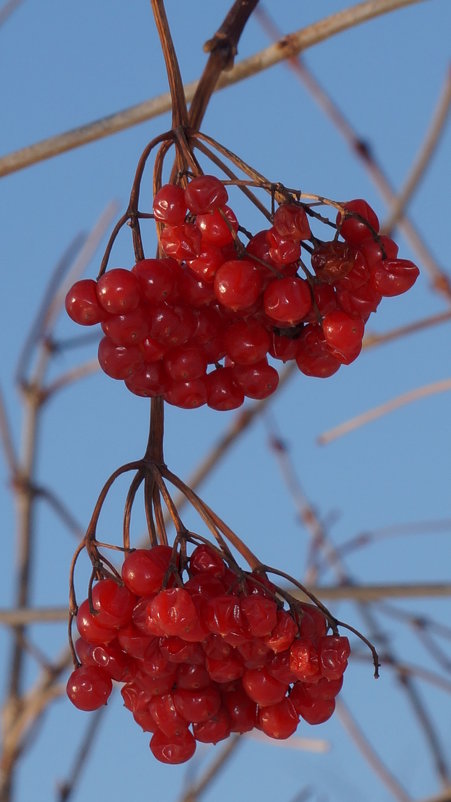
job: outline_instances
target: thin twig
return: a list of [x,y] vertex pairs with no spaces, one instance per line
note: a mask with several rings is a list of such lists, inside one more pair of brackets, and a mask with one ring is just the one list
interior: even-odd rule
[[317,439],[318,444],[324,445],[388,413],[408,404],[428,396],[451,390],[451,379],[445,379],[414,389],[357,416],[321,434]]
[[390,235],[393,230],[404,215],[406,209],[436,150],[448,119],[451,105],[451,70],[449,67],[438,103],[422,146],[412,167],[409,175],[390,208],[388,217],[384,222],[381,228],[384,233]]
[[[222,74],[214,91],[234,84],[271,67],[292,56],[347,29],[363,23],[384,14],[425,0],[367,0],[311,25],[284,38],[279,42],[238,63],[228,72]],[[0,159],[0,176],[9,174],[33,164],[110,135],[161,115],[171,109],[171,100],[170,93],[166,93],[153,99],[47,139],[8,154]],[[184,86],[185,97],[189,103],[193,98],[199,81],[194,81]]]

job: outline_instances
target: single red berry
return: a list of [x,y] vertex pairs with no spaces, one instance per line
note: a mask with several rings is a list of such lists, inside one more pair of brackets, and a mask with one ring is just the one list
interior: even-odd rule
[[187,721],[177,712],[172,693],[167,693],[160,696],[153,696],[150,700],[148,708],[151,715],[157,728],[167,736],[180,735],[184,733],[187,729],[188,725]]
[[148,596],[161,590],[163,580],[168,570],[172,554],[172,547],[164,545],[158,545],[150,549],[137,549],[128,554],[122,566],[122,577],[125,585],[133,593],[139,596]]
[[310,640],[316,645],[319,639],[326,635],[327,627],[327,619],[321,610],[315,605],[310,603],[300,602],[297,607],[298,615],[299,632],[301,636]]
[[219,179],[214,176],[208,175],[201,175],[193,178],[186,187],[184,195],[187,206],[194,215],[203,214],[211,211],[226,204],[228,199],[228,194],[224,185]]
[[269,245],[269,255],[277,267],[289,265],[298,261],[300,257],[301,248],[299,241],[284,237],[274,228],[267,230],[267,237]]
[[212,283],[216,273],[220,266],[226,261],[224,255],[219,247],[211,244],[202,244],[202,248],[198,256],[193,259],[189,260],[188,264],[189,268],[197,278],[207,283]]
[[201,234],[197,227],[191,223],[183,223],[179,225],[165,226],[160,235],[160,245],[167,257],[172,257],[180,262],[194,259],[201,251]]
[[116,379],[125,379],[131,376],[133,372],[143,364],[143,356],[138,346],[123,346],[117,345],[107,337],[103,337],[99,344],[98,351],[98,359],[101,369],[110,377]]
[[241,609],[244,615],[250,633],[252,637],[264,637],[269,635],[275,627],[277,623],[277,606],[274,601],[264,596],[255,594],[241,598]]
[[277,333],[274,329],[271,333],[271,340],[269,350],[270,355],[274,358],[285,362],[295,359],[298,347],[299,336],[299,332],[294,332],[297,336],[290,336],[288,332],[283,334]]
[[183,663],[178,666],[176,682],[176,687],[192,690],[198,690],[207,687],[211,681],[208,673],[204,665],[187,663]]
[[233,242],[238,228],[238,221],[233,211],[227,206],[222,206],[221,208],[217,208],[212,211],[205,214],[199,214],[196,218],[196,225],[202,235],[202,244],[212,244],[218,247],[223,247]]
[[187,381],[171,381],[164,394],[164,398],[169,404],[186,409],[195,409],[207,403],[207,393],[206,382],[204,378],[199,378]]
[[347,661],[350,654],[350,646],[348,638],[344,636],[332,635],[328,635],[320,639],[319,646],[319,659],[320,669],[322,676],[330,680],[336,680],[341,678],[347,666]]
[[149,334],[151,338],[156,340],[169,348],[184,344],[189,340],[196,329],[197,321],[194,311],[187,306],[171,306],[163,303],[154,307],[149,310]]
[[257,705],[247,694],[243,688],[238,689],[223,693],[223,703],[229,715],[231,732],[245,733],[251,730],[255,727],[257,718]]
[[210,408],[220,411],[225,411],[238,408],[244,402],[244,393],[234,379],[232,368],[219,368],[206,375],[205,381],[207,393],[207,403]]
[[118,681],[124,681],[130,675],[130,657],[120,648],[119,644],[114,641],[107,644],[89,644],[80,637],[75,644],[75,648],[80,661],[84,665],[93,665],[102,669],[112,679]]
[[358,258],[362,258],[357,249],[348,243],[337,240],[326,242],[318,244],[311,255],[311,265],[317,277],[323,282],[330,284],[334,284],[339,280],[348,275],[354,267]]
[[359,317],[366,323],[371,313],[375,312],[382,298],[382,297],[372,285],[370,280],[367,283],[354,290],[350,291],[338,287],[336,296],[339,308],[352,317]]
[[371,237],[359,243],[359,250],[363,255],[369,268],[370,266],[382,260],[391,260],[397,258],[399,248],[397,244],[390,238],[386,236],[379,236],[376,238]]
[[126,387],[137,396],[144,397],[155,397],[164,394],[167,388],[168,380],[162,364],[159,362],[154,362],[149,364],[145,364],[135,369],[132,373],[125,381]]
[[97,294],[97,283],[91,279],[84,279],[75,283],[66,295],[65,304],[66,311],[70,318],[78,324],[87,326],[94,325],[107,319],[109,315],[100,304]]
[[312,304],[312,296],[308,283],[304,280],[297,277],[286,277],[288,278],[275,279],[268,284],[263,296],[263,302],[265,314],[273,321],[277,324],[283,326],[288,326],[297,324],[307,315],[311,308]]
[[304,682],[315,682],[319,680],[320,676],[320,671],[318,653],[314,645],[310,639],[306,637],[301,637],[294,640],[290,648],[290,669],[296,677]]
[[153,599],[150,606],[151,616],[166,635],[176,635],[183,638],[195,627],[198,622],[197,612],[190,594],[184,588],[178,587],[161,590]]
[[230,717],[224,705],[207,721],[193,724],[193,735],[198,742],[215,744],[229,736],[231,731],[230,726]]
[[346,357],[355,350],[360,349],[364,332],[364,324],[362,319],[352,317],[341,311],[337,310],[330,313],[324,317],[322,327],[325,339],[328,345],[336,352]]
[[89,600],[87,599],[79,606],[76,619],[77,628],[80,635],[84,640],[91,644],[103,644],[108,643],[116,637],[117,632],[115,628],[109,626],[101,625],[97,620],[97,616],[91,612]]
[[322,699],[314,700],[309,696],[307,687],[301,682],[297,682],[293,687],[289,697],[299,715],[309,724],[314,725],[322,723],[328,720],[333,714],[335,707],[335,703],[334,699]]
[[290,613],[284,610],[277,610],[277,619],[276,624],[272,630],[265,638],[265,643],[274,653],[279,653],[289,649],[297,633],[297,626]]
[[263,281],[261,272],[255,263],[246,259],[225,261],[216,273],[214,281],[214,291],[217,299],[223,306],[236,311],[245,310],[253,306],[259,297],[262,287]]
[[269,674],[280,682],[284,683],[288,685],[298,680],[296,676],[292,671],[290,667],[290,651],[289,648],[278,653],[274,653],[267,661],[265,668]]
[[225,575],[225,564],[223,559],[219,552],[207,544],[201,544],[196,547],[191,555],[189,565],[190,574],[195,576],[201,573],[206,573],[210,576],[220,578]]
[[285,238],[299,241],[309,239],[311,235],[310,228],[306,212],[302,205],[293,203],[287,203],[281,205],[276,211],[273,218],[273,226],[280,235]]
[[111,314],[125,314],[134,310],[139,304],[141,297],[140,285],[136,277],[131,271],[120,268],[115,268],[102,275],[97,282],[97,296],[100,304],[105,310]]
[[250,637],[246,621],[242,612],[239,598],[235,596],[224,595],[211,598],[207,603],[205,609],[205,622],[209,631],[214,634],[219,635],[229,644],[235,646],[246,641]]
[[147,336],[139,343],[139,348],[142,354],[145,363],[147,364],[160,361],[168,350],[168,346],[164,345],[154,338]]
[[207,657],[205,665],[211,680],[217,683],[225,683],[239,679],[244,673],[244,668],[243,661],[239,653],[232,649],[232,653],[226,658],[217,658]]
[[332,355],[326,341],[321,327],[317,325],[308,324],[303,330],[297,341],[296,363],[300,371],[306,375],[321,378],[328,378],[338,371],[341,363],[336,357]]
[[299,720],[299,715],[290,699],[286,698],[273,705],[267,706],[259,710],[258,717],[258,722],[259,726],[264,733],[270,737],[276,739],[285,739],[293,735],[297,728]]
[[129,658],[143,659],[148,648],[153,639],[153,636],[147,635],[140,630],[132,623],[120,629],[117,633],[117,640],[122,650],[126,653]]
[[379,221],[375,212],[365,200],[361,199],[354,199],[344,204],[345,212],[338,212],[336,219],[336,225],[343,239],[353,244],[358,245],[379,231]]
[[250,365],[235,365],[232,369],[234,378],[246,397],[261,400],[272,394],[277,388],[279,381],[279,375],[276,369],[269,365],[266,358],[257,363]]
[[200,378],[205,375],[207,366],[207,360],[201,347],[186,345],[182,345],[168,351],[163,360],[163,364],[167,373],[172,380],[184,382]]
[[132,272],[138,280],[142,297],[150,304],[158,304],[164,301],[173,301],[177,299],[179,291],[179,283],[182,275],[182,271],[180,266],[176,260],[170,257],[159,259],[145,259],[136,263],[132,270]]
[[225,330],[224,341],[228,354],[233,361],[241,365],[250,365],[259,362],[265,357],[270,345],[270,335],[262,324],[255,320],[251,320],[246,321],[240,320],[232,324]]
[[126,314],[110,316],[108,320],[102,322],[102,329],[105,335],[116,345],[123,345],[125,346],[137,344],[144,340],[148,332],[148,323],[146,314],[142,308],[140,307]]
[[129,589],[112,579],[107,578],[101,580],[94,585],[92,591],[92,604],[98,623],[102,626],[118,628],[127,625],[130,621],[132,616],[132,612],[137,600],[135,595],[131,593]]
[[269,674],[266,668],[261,669],[247,669],[242,678],[242,684],[245,691],[249,697],[261,707],[278,703],[284,698],[288,689],[288,685],[279,681]]
[[343,675],[336,679],[330,679],[323,677],[315,684],[305,685],[305,695],[314,701],[334,699],[339,693],[343,684]]
[[216,302],[216,299],[213,288],[212,283],[204,281],[187,268],[184,268],[180,282],[180,301],[188,306],[196,309],[208,306]]
[[169,764],[177,764],[185,762],[194,755],[196,747],[196,742],[191,732],[187,729],[182,733],[168,736],[158,730],[152,737],[150,743],[150,748],[155,758],[164,763]]
[[219,691],[212,683],[208,686],[198,690],[179,688],[174,690],[173,695],[175,706],[179,714],[188,722],[193,722],[197,723],[206,721],[218,712],[221,706],[221,696]]
[[107,673],[97,666],[81,666],[73,671],[68,680],[66,688],[67,695],[72,703],[79,709],[85,711],[92,711],[100,708],[107,702],[112,690],[112,682]]
[[419,275],[419,270],[417,266],[409,260],[403,259],[388,259],[372,265],[371,276],[370,282],[375,291],[386,297],[394,297],[407,291],[412,287]]
[[171,184],[167,184],[162,186],[155,196],[153,202],[153,211],[156,220],[171,225],[179,225],[183,223],[185,218],[187,207],[184,191],[181,187]]
[[271,651],[261,638],[255,638],[235,647],[243,660],[244,668],[248,669],[263,668],[267,665],[269,659],[271,659]]

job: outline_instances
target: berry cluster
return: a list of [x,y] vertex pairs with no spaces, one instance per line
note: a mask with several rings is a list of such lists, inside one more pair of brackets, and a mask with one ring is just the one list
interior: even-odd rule
[[203,543],[195,547],[182,572],[170,546],[160,545],[130,552],[122,565],[122,579],[102,578],[92,587],[92,594],[78,608],[77,625],[80,636],[75,645],[79,663],[67,682],[67,694],[76,707],[90,712],[105,704],[112,690],[112,681],[121,682],[124,704],[144,731],[152,733],[150,748],[156,758],[165,763],[182,763],[193,756],[197,742],[214,744],[234,733],[243,733],[258,728],[274,739],[286,739],[296,731],[300,718],[314,725],[325,721],[332,715],[350,651],[348,638],[327,632],[328,620],[318,607],[290,599],[289,606],[282,601],[282,593],[263,573],[234,572],[217,549]]
[[[76,282],[65,299],[68,316],[81,325],[101,324],[104,336],[99,345],[98,358],[102,370],[112,378],[124,380],[128,390],[142,397],[163,396],[167,402],[187,409],[206,404],[217,411],[238,408],[246,397],[261,400],[274,392],[279,382],[278,372],[268,360],[294,361],[303,374],[324,378],[332,375],[343,365],[355,361],[361,350],[365,324],[384,296],[400,295],[413,285],[420,271],[411,261],[397,258],[398,247],[392,239],[379,235],[379,220],[364,200],[353,200],[339,207],[335,222],[327,221],[313,208],[288,193],[271,217],[273,226],[254,235],[244,245],[238,234],[244,232],[229,205],[226,185],[214,176],[202,175],[193,178],[185,188],[167,183],[155,195],[152,212],[159,230],[160,258],[139,260],[130,271],[115,267],[96,280],[87,279]],[[311,231],[309,218],[334,226],[336,235],[329,241],[319,240]]]

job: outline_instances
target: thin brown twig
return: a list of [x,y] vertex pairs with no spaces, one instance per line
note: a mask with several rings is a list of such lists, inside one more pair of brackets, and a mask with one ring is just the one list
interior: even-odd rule
[[[234,84],[271,67],[326,39],[383,14],[415,4],[425,0],[369,0],[348,8],[285,37],[279,42],[238,63],[228,72],[222,74],[214,91]],[[9,174],[38,162],[52,157],[97,140],[161,115],[171,109],[171,97],[169,92],[153,99],[47,139],[8,154],[0,159],[0,176]],[[194,81],[184,87],[185,98],[190,102],[193,98],[198,82]]]
[[406,209],[435,153],[447,122],[451,106],[451,69],[448,68],[444,83],[439,100],[420,150],[411,168],[410,173],[403,186],[399,191],[396,198],[390,207],[388,216],[380,229],[389,236],[404,215]]
[[0,26],[3,25],[12,14],[23,2],[23,0],[7,0],[4,4],[0,10]]
[[317,439],[318,444],[324,445],[380,417],[408,404],[426,397],[451,390],[451,379],[445,379],[414,389],[357,416],[321,434]]
[[[396,191],[372,152],[368,142],[358,135],[335,101],[317,79],[299,56],[295,55],[286,60],[286,64],[293,70],[297,78],[301,80],[316,101],[348,144],[354,156],[361,161],[382,196],[389,206],[395,205],[397,201]],[[416,254],[420,262],[430,274],[435,289],[446,296],[447,301],[451,300],[451,283],[449,277],[438,264],[418,231],[408,218],[404,216],[398,220],[398,225]],[[256,17],[271,37],[275,39],[280,38],[280,30],[262,7],[256,10]]]
[[9,474],[11,479],[17,474],[17,457],[12,435],[12,431],[9,421],[5,403],[3,398],[3,394],[0,387],[0,439],[2,443],[7,465],[9,470]]
[[379,757],[367,738],[365,734],[350,711],[341,698],[336,699],[336,710],[344,727],[375,772],[379,776],[398,802],[411,802],[411,798],[403,787],[387,768],[385,764]]

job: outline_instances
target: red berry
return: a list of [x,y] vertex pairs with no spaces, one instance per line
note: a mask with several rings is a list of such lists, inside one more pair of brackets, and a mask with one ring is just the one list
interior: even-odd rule
[[203,743],[210,743],[215,744],[226,738],[230,735],[230,717],[225,707],[221,707],[208,721],[193,724],[193,733],[196,740]]
[[336,680],[341,678],[347,666],[347,661],[350,654],[350,645],[347,637],[335,635],[329,635],[320,639],[319,646],[319,659],[320,669],[322,676],[330,680]]
[[183,588],[176,587],[160,591],[153,599],[150,606],[151,615],[157,624],[166,635],[176,635],[183,638],[190,633],[198,623],[198,619],[197,612],[190,594]]
[[293,735],[297,728],[299,720],[299,715],[290,699],[286,698],[273,705],[267,706],[260,710],[258,714],[258,724],[262,731],[271,738],[280,739],[285,739]]
[[214,281],[214,289],[217,300],[224,306],[235,311],[245,310],[253,306],[259,297],[263,282],[261,272],[254,262],[246,259],[225,261],[216,273]]
[[241,598],[241,609],[244,615],[251,636],[256,637],[264,637],[269,635],[275,627],[277,623],[277,606],[274,601],[264,596],[257,594]]
[[151,304],[158,304],[164,301],[172,301],[177,298],[179,285],[182,273],[180,266],[176,260],[172,258],[165,258],[163,259],[145,259],[136,263],[132,270],[139,282],[140,290],[144,299]]
[[167,347],[173,347],[184,344],[190,339],[196,328],[197,322],[194,311],[187,306],[171,306],[163,303],[154,307],[149,310],[149,336]]
[[100,304],[105,310],[111,314],[125,314],[134,310],[138,306],[141,296],[139,283],[136,277],[131,271],[121,268],[117,268],[109,271],[101,276],[97,283],[97,296]]
[[236,217],[232,210],[227,206],[223,206],[205,214],[199,214],[196,218],[196,225],[202,236],[202,244],[212,244],[218,247],[222,247],[234,242],[234,236],[238,229],[238,222]]
[[85,711],[92,711],[100,708],[107,702],[112,690],[112,682],[108,674],[100,668],[95,666],[81,666],[73,671],[68,680],[66,688],[67,695],[73,704],[79,709]]
[[195,177],[190,181],[185,190],[185,200],[188,207],[192,213],[196,215],[206,213],[226,204],[228,199],[228,194],[224,185],[219,179],[214,176],[208,175],[201,175]]
[[102,323],[102,329],[105,335],[116,345],[122,345],[126,346],[131,345],[138,344],[145,339],[148,331],[148,323],[146,315],[143,308],[139,307],[128,314],[111,316],[107,320]]
[[219,247],[211,244],[203,244],[201,251],[198,256],[188,262],[189,269],[200,279],[207,283],[213,283],[215,275],[219,267],[224,263],[225,259],[223,254]]
[[66,295],[65,304],[66,312],[73,321],[80,325],[84,325],[88,326],[96,324],[105,320],[108,316],[104,308],[100,305],[97,293],[97,283],[91,279],[84,279],[75,283]]
[[175,706],[180,715],[188,722],[193,722],[197,723],[206,721],[218,712],[221,706],[221,696],[217,688],[211,684],[204,688],[196,690],[190,689],[178,688],[174,690],[173,694]]
[[256,704],[247,694],[242,687],[222,694],[223,696],[224,705],[229,715],[231,732],[245,733],[251,730],[256,726],[257,712],[257,708]]
[[279,381],[279,376],[277,370],[268,364],[267,360],[265,359],[255,364],[249,365],[235,365],[232,369],[234,378],[246,397],[260,400],[265,398],[272,394],[277,388]]
[[278,610],[276,624],[272,631],[265,638],[265,643],[273,652],[278,653],[285,651],[290,647],[297,633],[297,626],[290,613],[284,610]]
[[183,223],[179,225],[165,226],[160,235],[160,244],[166,256],[175,258],[178,262],[194,259],[201,251],[201,235],[197,227],[191,223]]
[[267,231],[267,237],[269,245],[269,254],[271,258],[277,266],[286,266],[299,261],[301,249],[299,241],[281,236],[277,230],[274,228]]
[[150,700],[148,708],[151,715],[157,728],[167,736],[181,735],[187,730],[188,724],[184,718],[177,712],[172,693],[167,693],[159,696],[155,695]]
[[326,342],[336,352],[344,356],[354,353],[354,349],[360,351],[364,330],[364,322],[359,318],[351,317],[344,312],[337,310],[330,313],[324,317],[322,326]]
[[138,346],[123,346],[117,345],[107,337],[103,337],[99,344],[98,351],[98,359],[101,369],[110,377],[116,379],[125,379],[131,376],[134,371],[142,365],[143,361],[143,356]]
[[261,361],[265,356],[269,348],[270,342],[270,337],[267,331],[262,324],[254,320],[245,321],[239,320],[229,326],[226,330],[224,337],[224,341],[228,354],[233,361],[242,365],[250,365]]
[[196,547],[191,555],[189,564],[190,572],[194,576],[200,573],[207,573],[209,576],[219,578],[223,577],[225,573],[225,564],[220,554],[207,544],[201,544]]
[[102,625],[97,621],[97,616],[90,611],[90,607],[89,600],[87,599],[79,606],[76,619],[77,627],[80,636],[86,641],[91,644],[103,644],[108,643],[116,637],[117,632],[113,627]]
[[172,548],[165,545],[158,545],[150,549],[138,549],[127,555],[122,566],[122,577],[125,585],[133,593],[139,596],[148,596],[161,590],[163,580],[168,570],[172,554]]
[[207,361],[203,351],[200,347],[186,345],[182,345],[168,351],[163,359],[163,363],[166,371],[172,380],[184,382],[200,378],[205,375],[207,366]]
[[154,397],[165,394],[168,382],[163,366],[160,362],[155,362],[149,364],[140,366],[132,372],[132,373],[125,381],[127,388],[135,394],[141,397]]
[[385,259],[390,260],[397,258],[399,248],[397,244],[390,238],[386,236],[378,236],[376,240],[372,237],[359,243],[359,250],[363,255],[367,263],[368,267],[370,267],[375,263]]
[[237,408],[242,405],[244,398],[244,393],[234,379],[232,368],[220,368],[213,371],[207,375],[205,380],[207,393],[207,403],[210,408],[220,411],[224,411]]
[[379,231],[379,221],[376,214],[366,201],[359,199],[355,199],[345,203],[345,213],[339,212],[336,218],[336,223],[342,237],[347,241],[353,244],[358,245]]
[[266,668],[261,669],[247,669],[242,678],[242,685],[248,696],[261,707],[278,703],[284,698],[288,689],[288,684],[279,681],[269,674]]
[[373,265],[371,271],[371,277],[370,281],[372,288],[383,296],[390,297],[396,296],[407,291],[412,287],[419,275],[419,270],[417,266],[409,260],[403,259],[387,259]]
[[112,679],[118,681],[124,681],[128,676],[130,672],[130,659],[115,641],[105,644],[90,644],[81,638],[76,641],[75,647],[78,657],[83,665],[92,665],[101,668]]
[[268,284],[263,296],[263,301],[265,314],[279,325],[286,326],[294,325],[300,322],[307,314],[310,310],[312,303],[312,298],[310,289],[308,283],[304,280],[297,277],[286,277],[288,278],[275,279]]
[[177,764],[185,762],[194,755],[196,747],[196,742],[190,731],[187,729],[181,733],[169,736],[159,731],[155,732],[150,741],[150,748],[155,758],[164,763],[169,764]]
[[331,376],[338,371],[341,363],[336,357],[332,355],[326,342],[321,326],[310,324],[305,327],[297,341],[296,363],[300,371],[306,375],[321,378],[326,378]]
[[317,651],[311,640],[306,637],[301,637],[294,640],[290,648],[290,669],[296,677],[304,682],[315,682],[319,680],[320,674],[319,660]]
[[181,187],[171,184],[167,184],[162,186],[155,196],[153,202],[153,211],[156,220],[171,225],[181,225],[184,221],[187,208],[184,191]]
[[137,600],[134,594],[132,594],[128,588],[111,579],[107,578],[99,581],[93,586],[92,593],[92,603],[98,623],[102,626],[119,628],[128,624],[131,620],[132,612]]
[[354,267],[359,256],[358,250],[348,243],[337,240],[332,241],[322,243],[316,246],[311,256],[311,265],[317,277],[322,281],[327,283],[334,284],[339,280],[348,275]]
[[204,405],[207,401],[207,392],[206,383],[203,378],[199,378],[183,382],[178,382],[174,381],[170,382],[168,387],[165,392],[164,397],[167,403],[186,409],[194,409]]
[[280,206],[276,211],[273,218],[273,225],[280,236],[285,238],[299,241],[307,239],[311,236],[310,228],[307,216],[305,210],[301,205],[292,203],[287,203]]

